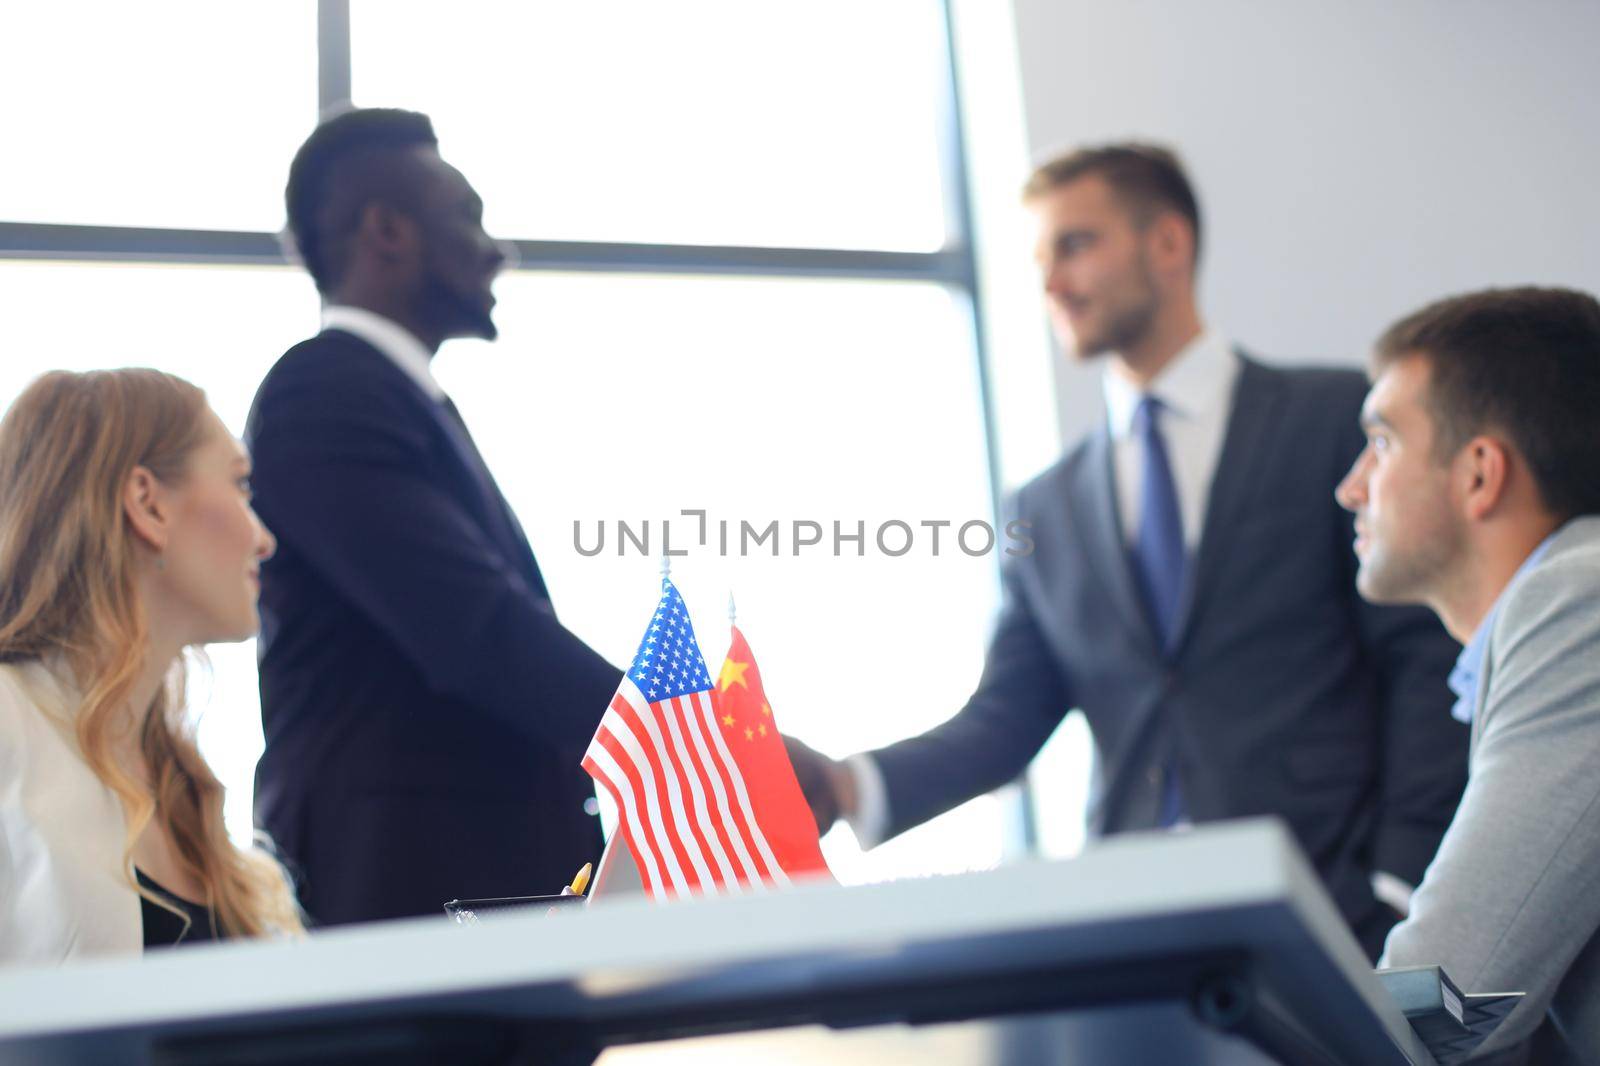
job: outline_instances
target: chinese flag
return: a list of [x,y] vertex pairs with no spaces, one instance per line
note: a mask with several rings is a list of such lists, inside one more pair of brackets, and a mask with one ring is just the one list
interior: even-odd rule
[[820,850],[816,822],[802,794],[763,689],[760,674],[744,636],[736,626],[732,630],[732,642],[713,691],[713,701],[720,729],[747,785],[756,818],[783,870],[792,877],[799,878],[830,875]]

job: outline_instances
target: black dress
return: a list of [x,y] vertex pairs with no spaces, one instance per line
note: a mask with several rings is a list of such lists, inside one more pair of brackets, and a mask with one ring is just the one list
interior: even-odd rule
[[143,871],[135,869],[135,873],[141,887],[158,895],[187,916],[187,923],[176,914],[141,896],[141,903],[144,945],[145,949],[223,939],[211,909],[177,896],[150,878]]

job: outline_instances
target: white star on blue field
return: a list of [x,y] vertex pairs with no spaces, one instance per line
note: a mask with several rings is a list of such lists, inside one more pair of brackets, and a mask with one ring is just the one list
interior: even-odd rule
[[648,629],[627,674],[651,703],[711,689],[711,685],[704,659],[698,646],[685,603],[670,579],[664,579],[662,596]]

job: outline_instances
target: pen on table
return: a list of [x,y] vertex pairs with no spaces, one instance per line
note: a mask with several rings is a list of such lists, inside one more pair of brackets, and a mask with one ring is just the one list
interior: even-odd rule
[[572,880],[571,884],[563,888],[561,895],[582,895],[588,884],[592,869],[592,863],[585,863]]

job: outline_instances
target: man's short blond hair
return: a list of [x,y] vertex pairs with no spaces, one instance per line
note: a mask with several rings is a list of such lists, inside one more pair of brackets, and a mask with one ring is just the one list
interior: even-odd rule
[[1023,202],[1033,202],[1051,191],[1088,176],[1097,176],[1103,179],[1143,224],[1165,209],[1175,212],[1188,222],[1194,238],[1195,257],[1198,261],[1201,243],[1201,218],[1198,202],[1182,163],[1173,151],[1163,146],[1140,142],[1121,142],[1080,147],[1052,158],[1036,167],[1023,188]]

